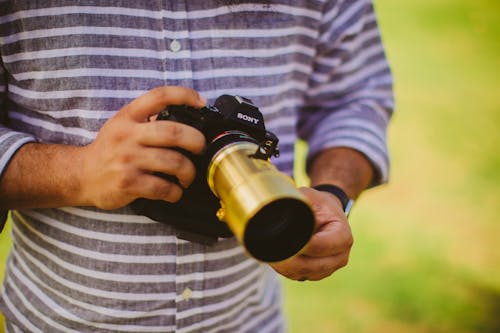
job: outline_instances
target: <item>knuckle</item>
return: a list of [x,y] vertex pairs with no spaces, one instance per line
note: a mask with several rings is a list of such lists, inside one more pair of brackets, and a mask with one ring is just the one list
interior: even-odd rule
[[157,198],[162,198],[168,196],[168,195],[171,190],[171,188],[172,184],[168,182],[158,182],[153,185],[151,189],[150,189],[152,197]]
[[170,144],[175,144],[181,142],[183,134],[183,127],[179,124],[174,122],[170,122],[169,125],[168,130],[161,132],[161,134],[166,142]]
[[119,158],[119,162],[123,165],[127,165],[131,164],[134,159],[134,157],[132,153],[126,152],[127,153],[122,153]]
[[153,187],[153,194],[156,198],[163,199],[169,202],[175,202],[179,201],[182,196],[182,191],[178,186],[171,182],[166,181],[158,183],[156,186]]
[[176,172],[183,170],[185,164],[186,157],[184,157],[181,153],[174,151],[171,152],[169,159],[169,165],[170,169]]
[[131,177],[128,177],[128,175],[124,173],[118,178],[117,185],[118,189],[124,191],[131,187],[133,185],[134,181],[135,180]]
[[296,271],[294,275],[295,275],[296,279],[299,279],[310,276],[313,273],[310,268],[306,267],[302,267]]
[[347,253],[346,255],[342,256],[339,261],[338,264],[338,268],[341,268],[347,266],[349,261],[349,256]]
[[134,170],[130,165],[126,163],[122,163],[124,156],[119,156],[116,163],[112,163],[109,169],[109,175],[115,179],[116,185],[121,191],[127,189],[134,184],[136,177]]
[[320,266],[317,271],[314,272],[310,275],[309,280],[314,281],[318,281],[326,278],[330,276],[341,267],[335,266],[333,266],[325,264],[321,266]]
[[102,129],[107,130],[111,139],[112,144],[118,145],[124,143],[132,137],[131,133],[133,133],[134,129],[132,125],[128,122],[124,121],[117,121]]

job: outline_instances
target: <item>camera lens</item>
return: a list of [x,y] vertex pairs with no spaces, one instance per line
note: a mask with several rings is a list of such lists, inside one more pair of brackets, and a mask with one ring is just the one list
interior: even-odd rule
[[297,253],[307,242],[310,238],[313,231],[314,223],[314,217],[309,207],[303,201],[286,198],[272,202],[261,209],[248,223],[244,237],[244,242],[248,252],[258,259],[263,261],[270,262],[281,261]]

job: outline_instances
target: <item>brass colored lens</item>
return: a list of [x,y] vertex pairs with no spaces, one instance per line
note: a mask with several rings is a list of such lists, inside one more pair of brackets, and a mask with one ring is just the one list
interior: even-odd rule
[[280,261],[292,256],[301,250],[311,237],[314,226],[314,217],[312,211],[306,199],[295,186],[291,178],[277,170],[275,166],[268,161],[252,157],[258,148],[256,144],[248,142],[239,142],[226,146],[213,157],[208,168],[208,182],[211,189],[221,202],[221,208],[217,214],[218,218],[227,223],[232,231],[249,253],[257,259],[268,262],[275,261]]

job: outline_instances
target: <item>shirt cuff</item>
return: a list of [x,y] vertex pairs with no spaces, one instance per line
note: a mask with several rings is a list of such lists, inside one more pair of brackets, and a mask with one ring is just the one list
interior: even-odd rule
[[388,119],[370,109],[363,109],[353,110],[344,110],[333,113],[324,118],[318,123],[313,135],[308,138],[309,149],[307,166],[309,166],[311,160],[320,152],[327,149],[337,147],[344,147],[353,149],[363,154],[371,163],[375,172],[374,180],[370,187],[382,184],[387,182],[389,177],[389,155],[386,140],[386,131]]
[[32,142],[36,142],[36,139],[32,136],[28,134],[20,132],[13,131],[5,128],[6,127],[0,127],[0,177],[1,177],[8,164],[14,155],[20,147],[27,143]]

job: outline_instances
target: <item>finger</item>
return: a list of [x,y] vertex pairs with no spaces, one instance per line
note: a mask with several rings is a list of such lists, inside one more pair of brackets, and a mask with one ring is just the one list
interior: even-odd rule
[[189,158],[177,151],[169,149],[157,148],[148,148],[143,150],[138,159],[137,167],[150,173],[158,172],[176,177],[183,188],[187,188],[194,180],[196,172],[195,166]]
[[302,250],[301,253],[308,256],[317,258],[331,256],[340,254],[350,250],[353,244],[353,237],[349,225],[338,222],[332,222],[326,224],[318,231],[313,235],[311,239]]
[[328,277],[341,268],[347,266],[349,258],[349,253],[342,253],[337,255],[328,257],[320,258],[309,258],[305,256],[298,257],[302,260],[309,263],[306,267],[310,269],[305,275],[299,276],[298,280],[318,281]]
[[161,86],[153,89],[135,99],[125,107],[122,109],[121,113],[124,113],[130,116],[137,121],[143,122],[147,121],[149,117],[158,113],[169,105],[187,105],[200,108],[206,105],[206,100],[197,92],[191,88],[175,86]]
[[205,146],[205,138],[203,134],[193,127],[183,124],[171,121],[156,121],[154,122],[144,123],[139,125],[138,140],[139,143],[145,146],[162,147],[176,147],[185,149],[196,154],[202,152]]
[[329,276],[339,269],[347,265],[349,256],[349,253],[343,253],[338,255],[320,258],[312,258],[304,255],[300,255],[279,263],[272,264],[272,266],[277,272],[290,279],[298,281],[303,281],[308,280],[315,281],[323,279]]
[[153,175],[145,173],[138,177],[137,177],[136,181],[129,189],[130,193],[133,193],[134,198],[144,198],[154,200],[162,200],[170,202],[177,202],[182,196],[183,192],[182,188],[178,185],[174,183]]

